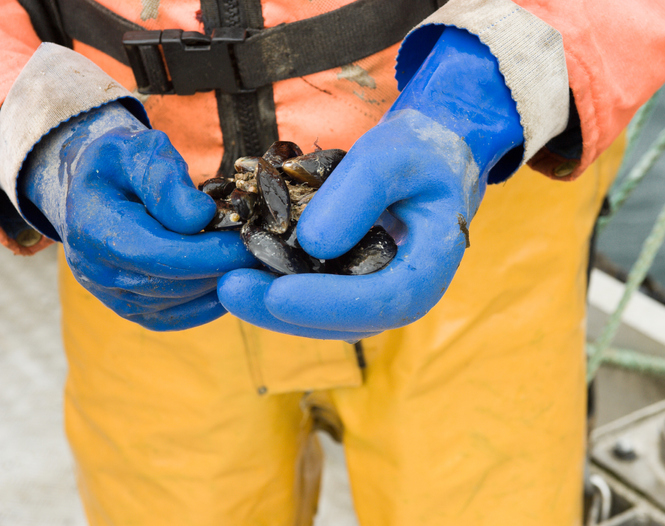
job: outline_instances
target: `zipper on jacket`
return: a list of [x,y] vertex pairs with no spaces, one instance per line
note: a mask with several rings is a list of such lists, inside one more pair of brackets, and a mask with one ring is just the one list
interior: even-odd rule
[[[229,176],[233,175],[233,164],[239,156],[261,156],[278,137],[272,86],[266,86],[250,92],[234,94],[226,94],[216,89],[216,98],[224,145],[224,152],[218,172],[219,175]],[[206,32],[210,32],[215,27],[237,27],[251,29],[261,29],[263,25],[260,0],[201,0],[201,6]]]

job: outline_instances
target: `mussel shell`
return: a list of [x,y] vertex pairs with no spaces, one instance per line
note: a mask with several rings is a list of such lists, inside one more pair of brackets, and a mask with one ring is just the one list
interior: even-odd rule
[[211,222],[206,226],[204,230],[209,231],[232,230],[237,230],[244,224],[238,213],[232,205],[226,201],[216,200],[217,210],[215,215]]
[[322,273],[326,271],[326,265],[325,261],[320,260],[309,255],[301,248],[298,242],[296,232],[296,223],[291,223],[291,224],[285,233],[278,236],[289,246],[305,254],[311,267],[311,272],[316,273]]
[[246,223],[242,228],[240,232],[241,239],[249,251],[260,261],[270,269],[278,274],[291,274],[308,273],[312,271],[312,267],[307,254],[301,249],[297,249],[288,245],[280,237],[250,223]]
[[223,177],[217,177],[208,179],[199,185],[198,189],[209,195],[215,199],[223,199],[229,196],[236,187],[235,183],[232,179],[228,179]]
[[290,212],[291,206],[288,188],[284,180],[273,166],[263,159],[259,159],[256,174],[257,185],[261,198],[260,202],[261,206],[261,215],[266,229],[273,233],[279,234],[283,233],[288,229],[290,218]]
[[253,216],[257,199],[257,195],[239,189],[235,189],[229,196],[230,203],[235,210],[236,210],[243,222],[247,221]]
[[[297,217],[314,193],[323,183],[347,153],[341,149],[321,150],[303,156],[298,146],[291,142],[277,140],[263,157],[244,157],[237,159],[234,166],[237,173],[234,181],[220,176],[200,184],[198,188],[216,199],[217,213],[205,230],[240,230],[241,238],[249,251],[269,269],[278,274],[288,274],[326,272],[348,275],[362,275],[382,270],[397,254],[397,246],[391,236],[380,226],[372,227],[359,243],[347,253],[333,260],[324,261],[311,257],[300,247],[295,234]],[[289,188],[279,169],[296,183],[289,183],[294,193],[294,217],[291,223],[291,199]],[[240,189],[240,183],[247,183],[248,189]]]
[[296,224],[292,223],[289,227],[284,233],[280,235],[280,238],[284,240],[286,244],[294,248],[301,249],[297,239],[296,230]]
[[259,157],[245,156],[247,157],[241,157],[235,160],[234,164],[234,168],[237,173],[252,173],[256,168],[258,164]]
[[263,156],[263,158],[271,164],[277,169],[281,168],[284,161],[291,158],[304,155],[299,146],[292,142],[288,141],[275,141]]
[[294,180],[305,183],[314,188],[319,188],[332,172],[346,154],[346,151],[339,149],[331,149],[327,150],[322,150],[290,159],[284,162],[282,166],[284,173]]
[[309,260],[311,267],[311,273],[324,273],[328,272],[327,268],[327,262],[324,260],[320,260],[308,255]]
[[373,273],[387,266],[397,253],[398,247],[392,238],[382,226],[373,226],[365,236],[350,251],[335,259],[326,261],[329,272],[345,275],[361,275]]

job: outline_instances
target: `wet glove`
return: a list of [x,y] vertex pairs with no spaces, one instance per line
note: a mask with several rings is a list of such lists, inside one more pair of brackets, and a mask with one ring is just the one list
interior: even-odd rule
[[379,272],[362,276],[304,274],[275,277],[263,271],[246,269],[231,272],[220,278],[218,292],[222,304],[232,313],[256,325],[291,334],[320,338],[336,338],[341,330],[348,341],[408,324],[425,315],[440,299],[450,283],[469,243],[468,226],[482,199],[488,180],[504,180],[518,167],[522,154],[523,133],[516,108],[493,55],[477,37],[457,28],[446,28],[431,52],[386,115],[354,145],[305,210],[296,230],[299,242],[308,253],[323,260],[336,257],[351,249],[380,218],[396,239],[400,249],[391,263]]
[[226,313],[216,296],[217,278],[229,270],[253,265],[255,261],[244,248],[237,233],[199,233],[214,216],[217,207],[211,198],[195,189],[188,175],[186,164],[162,132],[148,129],[117,101],[70,119],[44,137],[27,158],[19,178],[19,196],[21,207],[28,220],[45,234],[63,243],[67,261],[79,283],[121,316],[154,330],[179,330],[206,323]]

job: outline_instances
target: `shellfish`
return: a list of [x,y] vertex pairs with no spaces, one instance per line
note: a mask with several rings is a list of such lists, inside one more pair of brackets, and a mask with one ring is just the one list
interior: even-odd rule
[[375,272],[387,266],[397,253],[397,246],[391,236],[380,226],[373,226],[362,240],[347,253],[333,260],[319,260],[306,253],[299,245],[295,233],[297,223],[303,211],[315,193],[347,153],[341,149],[320,150],[306,154],[294,143],[287,141],[276,141],[262,157],[242,157],[236,160],[234,166],[236,173],[233,178],[216,177],[204,181],[198,188],[216,199],[217,213],[205,230],[240,230],[241,239],[249,251],[270,270],[277,274],[290,274],[320,272],[350,275],[361,275]]

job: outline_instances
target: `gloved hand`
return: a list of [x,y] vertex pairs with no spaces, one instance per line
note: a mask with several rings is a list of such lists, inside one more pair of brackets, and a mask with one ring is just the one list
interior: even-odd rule
[[313,256],[323,259],[335,258],[352,248],[383,214],[399,227],[388,224],[400,248],[394,260],[383,270],[362,277],[314,274],[290,275],[276,278],[265,272],[247,269],[230,272],[219,279],[218,294],[223,305],[232,313],[254,324],[287,333],[318,338],[337,338],[340,330],[346,340],[355,340],[380,331],[406,325],[425,315],[441,298],[455,274],[468,243],[468,226],[483,197],[488,179],[496,181],[505,179],[518,167],[522,153],[523,134],[515,104],[490,51],[476,36],[455,28],[446,28],[428,57],[380,123],[360,138],[309,204],[298,224],[297,235],[301,246]]
[[19,177],[19,200],[24,214],[43,233],[63,242],[67,261],[79,283],[121,316],[154,330],[181,330],[211,321],[227,312],[219,304],[215,290],[218,277],[235,268],[250,266],[256,262],[245,249],[237,233],[199,233],[215,215],[216,207],[212,198],[195,189],[188,175],[186,164],[162,132],[148,129],[117,101],[68,120],[44,137],[28,157]]

